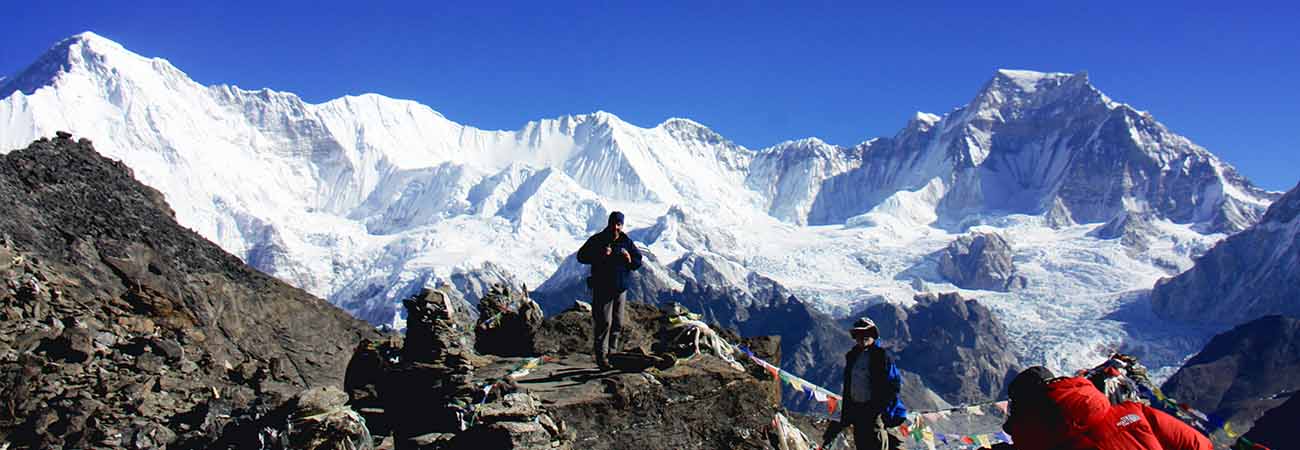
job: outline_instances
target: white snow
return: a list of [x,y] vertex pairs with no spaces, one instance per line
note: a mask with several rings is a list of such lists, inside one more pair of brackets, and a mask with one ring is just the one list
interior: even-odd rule
[[[87,32],[66,42],[67,67],[29,94],[18,91],[0,101],[0,152],[15,149],[60,130],[92,139],[101,154],[127,162],[141,181],[162,191],[182,222],[241,258],[270,245],[286,256],[259,268],[372,320],[403,324],[393,305],[413,288],[440,283],[467,272],[490,272],[536,286],[563,274],[562,262],[615,210],[627,212],[627,227],[652,237],[644,244],[666,265],[684,256],[692,258],[679,275],[687,278],[701,261],[741,285],[749,270],[773,278],[828,312],[846,313],[877,301],[911,303],[915,285],[934,290],[958,290],[938,276],[933,255],[959,234],[939,225],[944,207],[962,211],[984,204],[978,194],[1005,195],[981,183],[974,169],[955,173],[950,150],[965,152],[977,167],[989,157],[991,135],[970,122],[979,117],[1003,120],[1000,111],[966,111],[946,117],[917,112],[918,133],[943,124],[920,148],[880,156],[876,166],[863,167],[863,156],[809,137],[756,152],[734,144],[690,119],[669,119],[651,129],[636,127],[606,112],[538,120],[514,130],[488,131],[460,124],[419,103],[367,93],[310,105],[291,93],[198,85],[164,60],[141,57],[102,37]],[[1095,223],[1053,231],[1036,215],[993,213],[967,221],[1006,235],[1031,286],[1014,293],[962,292],[991,306],[1009,327],[1018,351],[1026,360],[1064,369],[1094,362],[1088,348],[1121,342],[1145,345],[1161,364],[1175,364],[1203,341],[1209,331],[1163,325],[1148,315],[1134,313],[1154,280],[1190,266],[1190,258],[1223,237],[1193,232],[1194,225],[1157,221],[1159,233],[1148,252],[1137,254],[1116,241],[1088,237]],[[1034,93],[1043,77],[1068,75],[1002,70],[1025,93]],[[1030,160],[1024,163],[1048,179],[1063,176],[1062,162]],[[844,215],[826,225],[806,226],[818,205]],[[1260,200],[1223,181],[1228,196],[1259,204]],[[1064,155],[1063,140],[1031,147]],[[848,179],[827,192],[828,179]],[[858,146],[873,153],[880,140]]]

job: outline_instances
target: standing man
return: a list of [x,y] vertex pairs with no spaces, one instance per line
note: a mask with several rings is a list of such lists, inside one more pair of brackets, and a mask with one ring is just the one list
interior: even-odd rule
[[599,368],[609,369],[608,357],[608,352],[621,350],[619,339],[621,332],[624,307],[624,294],[629,283],[630,272],[639,269],[642,263],[642,256],[633,241],[623,232],[624,214],[615,210],[610,215],[605,229],[589,238],[576,254],[578,262],[591,266],[591,274],[587,280],[588,286],[592,291],[593,355]]
[[887,450],[890,443],[885,422],[890,409],[895,406],[901,387],[901,378],[885,350],[877,344],[879,333],[874,323],[868,318],[864,317],[856,321],[850,332],[856,341],[856,346],[846,354],[842,393],[844,399],[840,422],[832,424],[824,436],[824,447],[828,447],[843,426],[852,426],[857,450]]

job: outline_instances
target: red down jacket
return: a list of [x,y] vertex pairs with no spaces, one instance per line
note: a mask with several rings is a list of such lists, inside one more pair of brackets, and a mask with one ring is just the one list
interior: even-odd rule
[[1176,418],[1145,405],[1137,403],[1123,403],[1114,405],[1086,379],[1077,377],[1054,380],[1047,385],[1046,395],[1057,411],[1014,411],[1003,428],[1012,436],[1016,450],[1213,450],[1212,444],[1205,436]]

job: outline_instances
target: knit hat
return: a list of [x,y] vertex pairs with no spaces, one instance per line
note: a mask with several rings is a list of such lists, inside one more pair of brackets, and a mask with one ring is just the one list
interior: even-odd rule
[[878,330],[872,320],[866,317],[862,317],[855,322],[853,328],[849,331],[854,334],[861,333],[870,333],[878,337]]
[[1012,400],[1019,400],[1032,399],[1040,396],[1045,392],[1045,388],[1049,380],[1054,379],[1054,374],[1048,369],[1042,366],[1035,366],[1024,370],[1014,377],[1008,389],[1008,393]]
[[613,211],[609,216],[607,225],[611,227],[616,224],[620,224],[620,225],[624,223],[624,214],[618,211]]

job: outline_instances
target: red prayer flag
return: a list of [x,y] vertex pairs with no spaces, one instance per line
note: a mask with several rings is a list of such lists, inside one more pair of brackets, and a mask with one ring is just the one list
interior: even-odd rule
[[828,410],[828,414],[832,416],[837,408],[838,402],[836,398],[832,396],[827,396]]
[[910,429],[907,424],[900,424],[898,428],[904,436],[910,435]]
[[770,366],[766,366],[766,368],[771,375],[773,376],[774,380],[779,380],[779,374],[777,369],[773,366],[768,365]]
[[975,440],[968,436],[964,436],[961,440],[963,443],[970,444],[975,444]]

